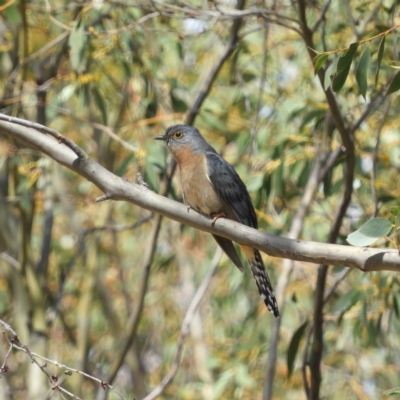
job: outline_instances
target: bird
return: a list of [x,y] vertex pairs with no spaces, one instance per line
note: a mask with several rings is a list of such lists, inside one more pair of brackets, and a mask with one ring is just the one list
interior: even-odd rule
[[[189,125],[175,125],[168,128],[164,134],[153,138],[164,142],[167,148],[172,154],[179,166],[182,186],[183,199],[187,207],[212,218],[212,226],[221,217],[233,220],[258,230],[258,223],[254,207],[249,194],[245,185],[233,167],[208,144],[197,128]],[[261,297],[268,309],[275,317],[279,317],[279,311],[277,301],[260,253],[256,248],[238,244],[247,259]],[[234,264],[243,272],[244,267],[232,241],[223,237],[213,234],[214,239]]]

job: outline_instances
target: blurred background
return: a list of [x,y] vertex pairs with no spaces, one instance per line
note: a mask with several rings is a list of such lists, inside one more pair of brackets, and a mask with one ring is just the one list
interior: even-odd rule
[[[78,144],[95,160],[114,173],[136,183],[138,171],[152,190],[182,202],[178,169],[170,181],[171,159],[162,144],[152,139],[174,123],[193,122],[209,143],[233,165],[246,184],[256,209],[261,230],[281,236],[345,244],[347,235],[376,215],[391,219],[390,209],[399,197],[400,139],[397,120],[400,110],[397,94],[383,96],[398,66],[399,47],[396,29],[381,35],[399,24],[398,1],[246,1],[126,1],[0,0],[0,112],[51,127]],[[174,379],[161,395],[161,399],[380,399],[385,391],[399,385],[399,280],[393,272],[371,273],[276,259],[263,255],[280,303],[282,317],[276,322],[261,301],[249,270],[242,274],[224,255],[219,259],[212,236],[123,202],[94,202],[102,194],[94,185],[40,153],[0,133],[0,318],[14,329],[21,343],[36,353],[67,367],[37,359],[50,378],[21,351],[14,349],[8,356],[7,330],[0,341],[0,399],[70,398],[68,394],[51,389],[54,379],[78,399],[142,399],[167,376],[176,354],[183,320],[197,288],[215,261],[219,264],[184,343],[181,364]],[[331,89],[329,83],[339,75],[338,60],[353,42],[360,42],[341,86]],[[320,52],[341,50],[328,55],[316,76],[312,48]],[[75,372],[70,374],[68,368],[80,370],[116,388],[104,390],[99,382]],[[200,111],[192,106],[203,95]],[[393,246],[382,240],[378,246]]]

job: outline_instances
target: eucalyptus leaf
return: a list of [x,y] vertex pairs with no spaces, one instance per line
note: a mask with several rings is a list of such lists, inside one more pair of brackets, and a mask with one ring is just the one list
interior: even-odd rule
[[329,54],[318,54],[313,60],[315,65],[314,69],[314,73],[317,74],[318,72],[329,57]]
[[83,22],[80,18],[76,23],[70,34],[69,38],[70,54],[70,60],[72,68],[76,73],[81,74],[85,70],[86,64],[86,54],[87,38],[85,34],[85,27]]
[[325,73],[324,84],[324,90],[327,91],[331,83],[331,78],[335,71],[337,67],[338,58],[336,58],[331,64],[328,68]]
[[249,192],[257,191],[258,190],[262,187],[265,175],[266,174],[261,173],[256,176],[252,178],[250,182],[246,185]]
[[359,89],[360,93],[363,97],[365,100],[366,96],[367,86],[367,81],[368,69],[370,64],[371,56],[370,52],[369,47],[366,47],[361,57],[357,66],[356,73],[356,79]]
[[386,95],[389,95],[395,92],[400,89],[400,71],[398,71],[392,80],[387,92]]
[[391,206],[390,211],[394,216],[398,216],[400,212],[400,206],[395,206],[397,207],[392,207]]
[[358,230],[348,235],[347,239],[346,239],[348,243],[354,246],[358,246],[362,247],[371,245],[372,244],[380,238],[372,238],[364,235],[359,231]]
[[308,321],[306,321],[295,331],[290,342],[287,354],[288,377],[290,377],[293,371],[294,366],[294,362],[297,354],[301,338],[303,337],[307,327],[308,323]]
[[396,387],[398,388],[394,388],[389,390],[385,392],[384,393],[384,394],[389,396],[400,395],[400,387]]
[[100,92],[100,90],[96,87],[92,87],[91,90],[93,96],[95,101],[95,103],[101,114],[102,118],[102,124],[107,125],[108,118],[107,111],[108,108],[104,97]]
[[370,220],[365,223],[359,230],[364,236],[379,238],[388,235],[391,230],[393,226],[393,224],[388,220],[387,219],[378,217]]
[[334,311],[337,312],[343,312],[349,309],[355,305],[361,298],[361,293],[356,289],[350,289],[348,292],[341,296],[334,306]]
[[349,73],[351,65],[347,65],[349,66],[345,69],[339,72],[336,72],[333,78],[332,84],[332,88],[334,92],[338,92],[343,87]]
[[380,238],[388,235],[391,230],[393,226],[391,222],[386,219],[382,218],[374,218],[367,222],[358,230],[348,235],[347,240],[351,245],[358,246],[366,246],[370,245],[376,241]]
[[385,44],[386,35],[384,35],[380,42],[378,50],[377,67],[375,78],[375,86],[377,86],[379,75],[380,67],[383,55]]
[[337,69],[337,73],[341,73],[349,68],[356,53],[359,43],[360,42],[354,42],[356,43],[352,43],[349,47],[349,50],[340,57],[338,62]]

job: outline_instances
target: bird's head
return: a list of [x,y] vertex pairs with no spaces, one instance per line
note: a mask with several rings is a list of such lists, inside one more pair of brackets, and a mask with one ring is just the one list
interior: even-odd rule
[[200,152],[205,151],[208,147],[208,145],[197,129],[191,126],[187,125],[177,125],[167,128],[165,135],[161,135],[154,138],[156,140],[163,140],[167,146],[172,152],[190,148],[194,152]]

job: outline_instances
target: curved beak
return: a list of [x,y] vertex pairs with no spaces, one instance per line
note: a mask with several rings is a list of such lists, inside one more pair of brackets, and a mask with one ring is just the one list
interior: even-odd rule
[[165,139],[165,135],[162,135],[155,137],[154,140],[164,140],[165,142],[166,137]]

